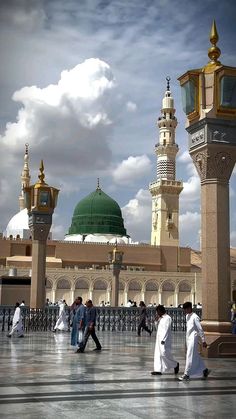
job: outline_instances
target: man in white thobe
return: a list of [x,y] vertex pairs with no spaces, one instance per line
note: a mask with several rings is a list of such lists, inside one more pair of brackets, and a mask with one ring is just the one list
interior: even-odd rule
[[6,335],[10,338],[15,332],[18,336],[19,337],[24,337],[23,332],[23,325],[22,321],[20,305],[19,302],[17,302],[12,322],[12,328],[8,335]]
[[175,374],[178,374],[179,370],[179,363],[173,359],[171,351],[171,325],[172,321],[170,316],[166,312],[164,305],[158,305],[156,309],[158,317],[158,326],[157,330],[154,357],[154,370],[150,375],[161,375],[168,370],[173,369]]
[[183,376],[178,379],[181,381],[188,381],[190,378],[190,376],[207,378],[210,372],[210,370],[206,368],[205,364],[200,355],[198,349],[199,337],[201,338],[203,347],[207,347],[205,340],[204,332],[200,323],[200,320],[196,313],[192,311],[192,302],[187,302],[183,304],[183,308],[186,315],[186,322],[187,326],[186,335],[186,344],[187,348],[186,359],[185,371]]
[[65,300],[61,301],[61,299],[58,303],[59,307],[59,315],[58,319],[54,328],[54,332],[58,331],[57,330],[57,329],[63,331],[68,331],[68,325],[65,308],[66,307]]

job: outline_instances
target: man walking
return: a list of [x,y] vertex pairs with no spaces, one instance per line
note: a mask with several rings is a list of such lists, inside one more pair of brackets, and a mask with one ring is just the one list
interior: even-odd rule
[[23,325],[22,321],[20,305],[19,302],[16,302],[15,310],[12,322],[12,328],[8,335],[6,335],[10,338],[15,332],[19,338],[20,338],[24,337],[23,332]]
[[79,343],[79,347],[77,351],[79,353],[80,353],[84,352],[89,336],[91,336],[94,341],[96,345],[95,351],[101,351],[101,345],[97,337],[95,332],[96,320],[96,309],[93,305],[91,300],[87,300],[85,306],[86,304],[85,317],[85,325],[84,336],[82,342]]
[[156,309],[158,317],[158,327],[157,331],[155,348],[154,357],[154,370],[150,375],[161,375],[168,370],[173,369],[175,374],[178,374],[179,370],[179,363],[173,359],[171,351],[171,327],[172,321],[171,317],[167,314],[164,305],[158,305]]
[[178,379],[181,381],[188,381],[191,376],[207,378],[210,372],[210,370],[206,368],[205,364],[200,355],[198,351],[198,343],[199,337],[201,338],[203,347],[206,349],[207,345],[205,341],[205,337],[204,332],[200,323],[200,320],[196,313],[193,313],[192,308],[192,302],[186,302],[183,304],[183,308],[186,315],[187,330],[186,331],[186,344],[187,348],[186,359],[185,371],[183,376]]
[[71,345],[76,347],[78,343],[82,341],[83,337],[84,324],[85,314],[85,307],[82,303],[82,297],[78,297],[76,300],[75,308],[74,309],[75,311],[73,319],[71,335]]
[[145,301],[140,301],[139,307],[140,305],[140,309],[141,307],[140,320],[138,326],[138,336],[141,336],[141,331],[142,329],[148,332],[151,337],[152,331],[147,327],[146,323],[147,313],[146,306],[144,302]]

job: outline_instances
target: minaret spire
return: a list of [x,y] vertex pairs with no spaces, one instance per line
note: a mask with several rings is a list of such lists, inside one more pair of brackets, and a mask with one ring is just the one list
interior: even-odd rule
[[159,135],[159,141],[155,147],[155,152],[157,156],[157,177],[156,181],[151,183],[149,187],[152,197],[152,222],[151,245],[179,246],[179,241],[178,225],[179,219],[179,195],[183,188],[182,182],[176,181],[176,155],[178,151],[178,146],[175,142],[175,132],[177,125],[177,120],[175,116],[174,100],[170,88],[170,78],[169,76],[166,77],[167,87],[162,103],[161,115],[158,119]]
[[21,193],[19,197],[19,201],[20,211],[24,209],[25,208],[24,197],[24,188],[29,186],[30,184],[30,180],[29,161],[29,144],[27,143],[26,142],[25,146],[24,165],[23,170],[21,174]]
[[168,76],[166,77],[167,85],[167,91],[170,91],[170,82],[171,78]]

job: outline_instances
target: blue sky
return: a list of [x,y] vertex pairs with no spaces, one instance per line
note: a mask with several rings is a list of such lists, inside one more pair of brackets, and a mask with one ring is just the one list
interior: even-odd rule
[[[156,161],[154,146],[158,138],[158,130],[156,126],[166,85],[165,76],[170,75],[178,122],[176,138],[180,150],[177,161],[177,179],[183,180],[185,188],[180,197],[180,244],[198,248],[200,224],[200,189],[198,177],[187,152],[187,134],[184,128],[185,116],[182,110],[179,85],[177,78],[187,70],[204,66],[208,60],[209,34],[213,17],[216,21],[220,39],[218,44],[222,51],[221,60],[224,65],[236,66],[235,18],[236,14],[236,4],[233,0],[221,2],[214,0],[197,1],[183,0],[124,0],[102,1],[95,0],[79,1],[7,0],[0,3],[0,41],[1,63],[0,73],[1,105],[0,119],[1,127],[2,158],[0,187],[1,195],[1,231],[18,209],[18,197],[20,190],[20,174],[23,164],[24,145],[27,141],[30,146],[30,163],[32,182],[36,180],[40,159],[44,158],[47,181],[61,190],[54,218],[54,237],[61,238],[68,230],[76,203],[95,189],[99,176],[102,189],[116,200],[121,205],[127,231],[134,240],[149,241],[151,226],[151,199],[147,186],[156,178]],[[236,246],[235,176],[232,175],[230,186],[231,204],[231,243]]]

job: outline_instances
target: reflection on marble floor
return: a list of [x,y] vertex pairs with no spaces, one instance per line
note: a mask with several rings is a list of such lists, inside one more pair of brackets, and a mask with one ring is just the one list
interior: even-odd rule
[[[47,418],[115,419],[120,418],[128,419],[141,418],[211,418],[218,419],[228,417],[235,418],[236,404],[236,359],[210,359],[206,361],[208,367],[213,371],[207,380],[196,379],[186,383],[180,383],[172,372],[161,376],[151,376],[150,373],[153,369],[153,357],[155,338],[144,335],[140,338],[136,337],[134,332],[103,332],[97,333],[103,347],[102,352],[94,352],[94,343],[90,339],[84,354],[76,354],[70,345],[70,333],[60,333],[56,334],[31,332],[22,339],[14,338],[8,339],[5,333],[0,333],[1,346],[0,359],[0,418],[22,418],[26,419]],[[174,356],[180,363],[180,374],[184,368],[184,333],[173,333]]]

